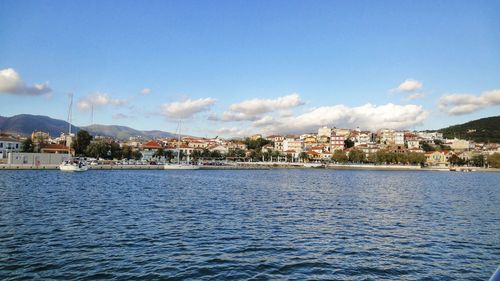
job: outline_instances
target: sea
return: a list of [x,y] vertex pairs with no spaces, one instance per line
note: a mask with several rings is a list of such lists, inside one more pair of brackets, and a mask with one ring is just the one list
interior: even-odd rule
[[316,169],[272,169],[268,170],[212,170],[170,171],[92,170],[82,173],[65,173],[57,171],[0,171],[0,280],[334,280],[487,280],[500,265],[500,173],[475,172],[391,171],[367,171]]

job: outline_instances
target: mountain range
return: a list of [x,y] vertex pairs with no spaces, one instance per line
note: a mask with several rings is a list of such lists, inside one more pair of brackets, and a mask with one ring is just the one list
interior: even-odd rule
[[[32,132],[40,130],[48,133],[54,137],[59,135],[64,132],[68,132],[68,122],[66,121],[51,118],[47,116],[25,114],[21,114],[10,117],[6,117],[0,116],[0,132],[18,135],[30,135]],[[79,127],[72,125],[72,132],[77,132],[82,129],[87,131],[92,135],[96,135],[110,137],[122,140],[126,140],[130,137],[157,138],[164,138],[175,137],[175,134],[168,132],[156,130],[147,131],[134,129],[126,126],[110,125],[96,125],[85,126]]]
[[[34,131],[40,130],[47,132],[52,136],[58,136],[63,132],[68,132],[68,122],[61,120],[39,115],[20,114],[10,117],[4,117],[0,116],[0,132],[18,135],[29,135]],[[445,138],[458,138],[477,141],[478,142],[493,142],[500,143],[500,116],[495,116],[471,121],[463,124],[455,125],[445,128],[436,131],[442,132]],[[126,140],[130,137],[157,138],[166,138],[177,136],[170,132],[155,130],[147,131],[134,129],[126,126],[110,125],[99,125],[84,126],[80,127],[72,126],[72,132],[76,132],[81,129],[86,130],[92,135],[106,136],[122,140]]]
[[456,138],[469,140],[473,140],[477,142],[487,142],[500,143],[500,116],[494,116],[475,120],[462,124],[450,126],[436,131],[443,133],[443,137],[448,138]]

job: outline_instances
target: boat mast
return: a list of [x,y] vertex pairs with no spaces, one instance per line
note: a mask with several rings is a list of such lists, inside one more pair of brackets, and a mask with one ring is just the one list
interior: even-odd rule
[[178,141],[177,145],[178,155],[178,164],[180,164],[180,144],[181,136],[180,138],[181,124],[181,120],[179,120],[178,131]]
[[[73,97],[73,93],[69,93],[70,103],[69,102],[68,115],[68,127],[69,125],[68,134],[68,138],[66,138],[66,144],[68,144],[68,143],[68,139],[71,138],[71,131],[72,113],[72,109]],[[70,146],[68,145],[68,156],[69,158],[71,153],[70,150]]]

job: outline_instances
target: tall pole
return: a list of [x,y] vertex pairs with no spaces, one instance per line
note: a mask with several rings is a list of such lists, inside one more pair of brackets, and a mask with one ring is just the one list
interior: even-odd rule
[[73,94],[74,93],[70,93],[69,95],[70,101],[68,111],[68,127],[69,125],[68,133],[69,131],[68,136],[66,139],[66,143],[68,146],[68,157],[72,157],[70,156],[71,152],[70,149],[70,145],[68,145],[68,141],[71,137],[71,131],[72,113],[72,112]]
[[180,138],[181,124],[181,120],[179,120],[178,131],[178,141],[177,145],[178,153],[178,164],[180,164],[180,142],[181,136]]

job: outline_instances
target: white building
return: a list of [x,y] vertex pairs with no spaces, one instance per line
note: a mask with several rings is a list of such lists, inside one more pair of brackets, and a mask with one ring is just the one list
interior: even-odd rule
[[302,140],[298,139],[286,138],[283,142],[283,151],[288,151],[292,150],[298,153],[302,152],[304,145]]
[[318,129],[318,135],[316,136],[321,137],[330,137],[331,133],[332,130],[329,127],[325,126]]
[[9,152],[19,152],[21,148],[21,142],[18,140],[13,138],[7,137],[0,137],[0,159],[6,158]]
[[454,138],[456,139],[450,140],[449,140],[445,143],[449,143],[451,148],[454,150],[469,150],[470,148],[470,142],[466,140],[458,139]]

